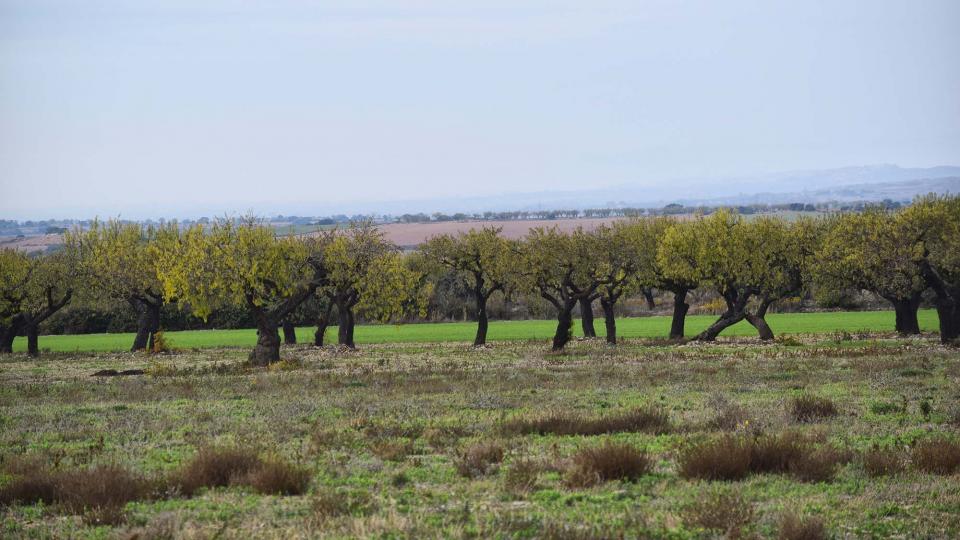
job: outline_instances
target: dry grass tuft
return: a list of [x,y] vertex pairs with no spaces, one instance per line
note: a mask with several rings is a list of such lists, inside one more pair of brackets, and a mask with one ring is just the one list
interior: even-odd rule
[[625,480],[632,481],[649,472],[652,468],[652,461],[645,451],[641,451],[630,445],[607,441],[601,445],[579,449],[571,458],[571,465],[566,478],[567,485],[571,487],[586,487],[613,480]]
[[721,490],[702,493],[695,501],[682,510],[681,515],[685,525],[708,530],[719,531],[726,533],[728,537],[738,537],[744,528],[753,521],[753,508],[741,495],[739,491]]
[[308,469],[275,458],[264,461],[235,483],[238,483],[249,486],[260,494],[299,495],[305,493],[310,485],[311,474]]
[[720,480],[738,480],[746,477],[750,473],[752,446],[748,439],[726,435],[719,438],[701,443],[687,446],[681,450],[677,458],[678,473],[681,477],[689,479]]
[[170,483],[178,488],[183,495],[191,496],[201,488],[225,487],[246,476],[263,463],[256,452],[252,450],[238,447],[204,447],[199,450],[192,459],[187,462],[171,476]]
[[442,449],[451,447],[456,445],[460,438],[468,435],[467,430],[457,427],[444,426],[442,427],[431,427],[424,430],[423,436],[428,445],[435,449]]
[[825,540],[827,536],[826,528],[823,522],[819,517],[813,516],[800,516],[794,512],[787,512],[782,515],[780,521],[777,536],[778,540]]
[[905,459],[902,452],[892,449],[871,448],[864,453],[862,458],[864,470],[871,477],[876,477],[900,474],[905,468]]
[[413,440],[409,439],[381,439],[372,443],[370,448],[372,453],[381,459],[389,461],[401,461],[414,452],[415,448]]
[[531,492],[536,486],[542,468],[539,462],[530,458],[521,458],[513,461],[505,473],[503,481],[505,490],[510,493],[516,495],[522,495]]
[[0,505],[7,506],[15,503],[26,504],[34,504],[41,501],[50,505],[55,499],[57,492],[57,480],[44,462],[37,456],[17,456],[9,458],[4,464],[3,471],[12,476],[11,480],[0,489]]
[[93,525],[114,525],[125,521],[124,508],[127,503],[141,498],[147,494],[149,485],[144,479],[117,465],[100,465],[93,468],[62,472],[57,477],[57,503],[70,513],[83,515],[84,522]]
[[658,434],[666,433],[671,429],[668,415],[660,408],[636,408],[618,414],[589,418],[576,413],[560,412],[538,418],[515,418],[504,423],[502,429],[504,433],[522,435],[536,434],[541,435],[578,435],[589,436],[627,432],[640,432]]
[[683,448],[677,457],[678,471],[681,477],[709,480],[741,480],[751,473],[789,474],[798,480],[806,482],[826,481],[832,479],[839,464],[849,462],[852,458],[852,453],[829,446],[816,447],[811,438],[796,432],[789,431],[778,435],[764,435],[755,437],[727,435]]
[[353,490],[337,490],[330,488],[321,488],[311,498],[311,513],[310,520],[314,526],[321,527],[327,520],[347,515],[366,515],[375,510],[376,506],[367,491]]
[[804,423],[815,422],[838,415],[837,407],[832,400],[828,398],[809,395],[802,395],[796,397],[791,401],[790,410],[791,415],[795,421]]
[[469,446],[460,452],[455,461],[455,467],[460,475],[467,478],[476,478],[485,475],[493,470],[503,460],[505,453],[503,446],[499,443],[494,441],[486,441],[477,443]]
[[736,403],[729,401],[724,396],[719,396],[711,399],[711,404],[714,409],[715,413],[714,417],[707,423],[707,427],[711,429],[725,431],[736,431],[744,428],[752,422],[751,414],[742,406]]
[[798,480],[805,482],[824,482],[832,480],[840,463],[846,459],[844,453],[831,447],[823,447],[816,449],[808,449],[788,464],[788,473]]
[[914,446],[912,453],[912,461],[915,467],[921,471],[934,474],[948,475],[960,470],[960,443],[944,438],[937,438],[920,441]]
[[85,523],[114,525],[125,521],[124,506],[129,502],[148,496],[150,485],[145,479],[117,465],[99,465],[91,468],[66,471],[52,471],[37,459],[19,459],[6,464],[4,470],[13,475],[13,479],[0,490],[0,504],[7,505],[16,503],[27,504],[43,503],[57,506],[63,512],[82,515]]

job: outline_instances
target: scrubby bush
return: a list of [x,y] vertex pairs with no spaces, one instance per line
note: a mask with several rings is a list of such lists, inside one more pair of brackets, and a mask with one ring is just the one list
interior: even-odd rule
[[825,540],[827,536],[826,528],[821,519],[815,516],[801,516],[794,512],[786,512],[781,516],[779,524],[777,536],[778,540]]
[[743,529],[753,521],[753,508],[741,495],[739,491],[723,490],[711,490],[703,493],[693,502],[683,508],[681,514],[684,524],[688,527],[724,532],[729,537],[738,537]]
[[259,493],[265,494],[298,495],[305,493],[309,486],[311,478],[310,470],[276,458],[272,458],[264,461],[245,475],[237,483],[249,486]]
[[657,434],[668,432],[670,428],[669,418],[664,410],[657,408],[636,408],[620,413],[591,418],[576,413],[566,412],[558,412],[546,416],[531,418],[515,418],[504,423],[502,429],[506,434],[571,435],[581,435],[588,436],[626,432],[641,432]]
[[681,477],[709,480],[739,480],[750,474],[789,474],[800,481],[813,482],[831,480],[839,465],[852,459],[852,453],[829,446],[816,446],[811,438],[797,432],[790,431],[777,435],[745,436],[727,435],[687,446],[681,449],[677,458],[678,470]]
[[792,417],[798,422],[809,423],[836,416],[838,412],[836,406],[832,400],[828,398],[809,395],[796,396],[791,402],[790,411]]
[[891,449],[883,449],[875,447],[865,452],[862,458],[864,470],[871,477],[875,477],[898,474],[904,470],[905,461],[902,452]]
[[652,468],[652,461],[645,451],[639,450],[631,445],[607,441],[601,445],[583,448],[577,451],[571,458],[571,466],[566,478],[567,485],[574,487],[585,487],[612,480],[625,480],[632,481],[649,472]]
[[747,476],[750,471],[752,446],[747,438],[726,435],[719,438],[697,444],[691,444],[681,449],[677,458],[678,473],[681,477],[689,479],[720,480],[738,480]]
[[527,493],[533,490],[536,485],[541,469],[540,463],[535,460],[528,458],[521,458],[513,461],[510,466],[506,470],[503,481],[505,490],[515,495],[519,495]]
[[942,437],[920,441],[914,446],[912,453],[912,461],[915,467],[921,471],[935,474],[948,475],[960,470],[960,443]]
[[170,480],[172,485],[176,486],[185,496],[191,496],[201,488],[224,487],[246,476],[262,463],[257,452],[253,450],[239,447],[203,447],[193,457],[174,472]]
[[503,460],[505,453],[503,446],[499,443],[494,441],[486,441],[473,444],[460,451],[455,461],[455,467],[460,475],[467,478],[476,478],[484,475],[491,471]]

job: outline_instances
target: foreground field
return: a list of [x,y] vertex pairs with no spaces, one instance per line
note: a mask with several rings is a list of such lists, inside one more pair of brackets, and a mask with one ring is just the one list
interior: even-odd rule
[[[880,334],[840,339],[818,335],[763,346],[754,341],[663,347],[632,340],[613,350],[596,341],[574,342],[565,354],[548,354],[541,343],[501,343],[480,351],[461,344],[399,344],[363,346],[357,353],[301,346],[284,348],[282,364],[268,370],[246,368],[244,349],[210,349],[156,357],[134,354],[51,354],[37,360],[19,354],[0,359],[0,448],[3,454],[2,497],[38,470],[68,478],[71,471],[122,470],[161,486],[110,512],[69,501],[92,488],[61,482],[65,503],[11,505],[1,509],[3,537],[272,538],[323,537],[535,537],[552,538],[777,536],[789,521],[839,537],[957,537],[960,533],[960,474],[949,467],[960,431],[960,352],[924,339],[899,340]],[[210,455],[253,456],[288,465],[292,474],[254,478],[223,475],[227,487],[193,488],[212,478],[211,463],[194,460],[199,449]],[[107,369],[147,369],[145,376],[91,378],[92,372]],[[767,447],[741,465],[728,457],[759,444]],[[292,495],[269,495],[272,486],[291,486]],[[113,487],[120,474],[97,480]],[[90,469],[108,463],[122,469]]]
[[[774,331],[779,334],[826,334],[834,332],[888,331],[894,327],[894,311],[874,311],[870,312],[830,312],[771,314],[766,317]],[[432,323],[401,325],[361,325],[356,328],[356,342],[362,344],[461,342],[472,341],[477,324],[469,323]],[[134,338],[132,333],[44,336],[40,340],[40,348],[58,352],[121,351],[129,350]],[[174,347],[185,348],[250,347],[256,342],[254,329],[238,330],[212,330],[169,332],[165,335]],[[557,324],[553,320],[526,320],[521,321],[495,321],[490,324],[489,340],[494,341],[521,340],[550,340]],[[655,338],[667,336],[671,318],[664,316],[618,319],[618,335],[625,337]],[[700,332],[717,318],[711,315],[688,316],[686,327],[689,336]],[[919,315],[921,330],[934,332],[937,328],[936,312],[932,310],[920,310]],[[742,322],[724,331],[723,336],[753,336],[757,333],[748,323]],[[314,328],[297,328],[300,341],[312,342]],[[14,351],[26,351],[26,340],[20,339],[14,343]],[[327,341],[336,339],[336,327],[330,327],[326,335]],[[601,336],[606,334],[602,320],[597,320],[596,329]],[[580,335],[579,323],[575,323],[575,334]]]

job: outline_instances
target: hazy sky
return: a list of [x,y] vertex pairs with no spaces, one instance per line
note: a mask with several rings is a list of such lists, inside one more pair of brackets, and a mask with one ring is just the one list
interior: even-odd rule
[[920,166],[960,163],[960,1],[768,1],[444,1],[0,0],[0,217],[194,215],[248,209],[267,211],[291,203],[403,199],[663,182],[667,179],[880,163]]

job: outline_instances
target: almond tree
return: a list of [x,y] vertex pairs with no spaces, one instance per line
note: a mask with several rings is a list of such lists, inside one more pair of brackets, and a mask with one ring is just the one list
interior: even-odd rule
[[195,314],[205,319],[216,309],[230,305],[243,306],[250,310],[257,325],[257,342],[248,359],[255,365],[266,365],[279,360],[280,340],[277,329],[281,321],[326,282],[326,272],[321,260],[312,257],[307,244],[294,237],[277,238],[272,230],[253,218],[238,220],[218,220],[208,227],[199,223],[179,234],[165,233],[152,251],[158,262],[158,271],[166,298],[177,298],[188,304]]
[[[137,313],[137,329],[131,351],[153,348],[153,335],[159,330],[161,309],[165,302],[163,287],[160,282],[155,258],[152,253],[158,234],[167,229],[176,229],[177,225],[172,223],[160,228],[111,220],[105,223],[95,221],[87,232],[77,229],[67,232],[65,239],[67,248],[79,254],[79,270],[83,280],[96,292],[98,301],[126,303]],[[174,301],[173,297],[165,301]]]
[[872,292],[890,302],[895,310],[895,330],[902,334],[920,334],[917,315],[923,292],[928,287],[921,270],[923,247],[919,232],[911,227],[906,227],[900,217],[881,209],[870,209],[860,214],[844,214],[831,225],[816,256],[815,274],[818,284],[827,288],[851,287]]
[[670,218],[661,218],[654,227],[662,231],[658,244],[656,259],[656,287],[673,292],[674,302],[669,339],[680,340],[685,336],[685,318],[690,307],[686,300],[688,293],[699,287],[704,278],[703,272],[699,264],[699,252],[702,241],[700,235],[702,227],[699,221],[677,221]]
[[354,335],[356,313],[383,322],[398,319],[405,313],[418,288],[420,277],[417,272],[408,266],[398,247],[385,239],[383,234],[370,222],[354,223],[346,231],[333,231],[326,233],[322,249],[324,264],[327,271],[327,281],[317,291],[319,295],[324,296],[338,309],[338,344],[350,348],[355,348]]
[[4,322],[0,328],[0,352],[11,352],[15,336],[21,333],[27,336],[27,351],[30,356],[39,356],[39,325],[72,301],[77,284],[77,261],[68,249],[51,254],[32,257],[6,249],[0,257],[0,275],[5,276],[0,278],[0,316]]
[[474,296],[477,321],[477,329],[473,345],[478,348],[486,343],[488,325],[487,302],[496,291],[505,292],[510,282],[511,276],[515,269],[513,250],[509,241],[500,236],[501,228],[485,227],[479,230],[471,230],[453,235],[447,234],[433,237],[421,246],[421,251],[427,259],[435,264],[449,269],[466,279]]
[[552,350],[557,351],[562,350],[571,337],[572,311],[580,300],[592,296],[604,281],[603,271],[596,264],[600,251],[597,235],[587,232],[580,228],[569,234],[561,233],[555,228],[532,228],[520,247],[521,259],[518,270],[526,284],[526,288],[537,293],[557,309],[558,326],[553,339]]
[[615,304],[625,295],[643,291],[655,281],[655,262],[658,234],[655,220],[644,219],[627,222],[616,222],[610,227],[602,226],[595,230],[598,246],[598,257],[596,263],[603,277],[602,282],[595,294],[599,299],[604,313],[606,342],[612,345],[617,344],[617,335],[615,315]]
[[938,315],[941,342],[947,343],[960,338],[960,197],[930,195],[918,199],[898,216],[899,221],[919,239],[919,246],[915,253],[921,275],[926,283],[935,294],[935,303]]
[[756,303],[746,310],[745,319],[756,328],[762,340],[773,340],[774,334],[764,318],[770,306],[781,300],[793,297],[802,297],[808,289],[812,279],[810,270],[824,230],[823,221],[800,219],[790,223],[780,218],[768,217],[759,217],[745,224],[747,234],[753,239],[754,245],[748,248],[755,251],[750,259],[752,265],[745,269],[755,284]]
[[21,331],[22,321],[18,316],[22,312],[22,307],[29,294],[29,284],[34,268],[28,256],[21,251],[5,248],[0,251],[0,353],[12,353],[12,348],[15,337]]
[[[779,218],[761,217],[748,222],[733,212],[723,209],[705,217],[699,217],[687,225],[671,228],[660,247],[658,255],[661,263],[672,275],[684,280],[706,284],[715,289],[726,304],[726,309],[715,322],[693,339],[711,342],[725,329],[745,319],[757,328],[761,339],[768,340],[773,338],[773,333],[765,319],[768,308],[777,300],[800,293],[803,283],[803,269],[814,251],[804,234],[791,235],[791,226]],[[798,226],[796,231],[807,230]]]

